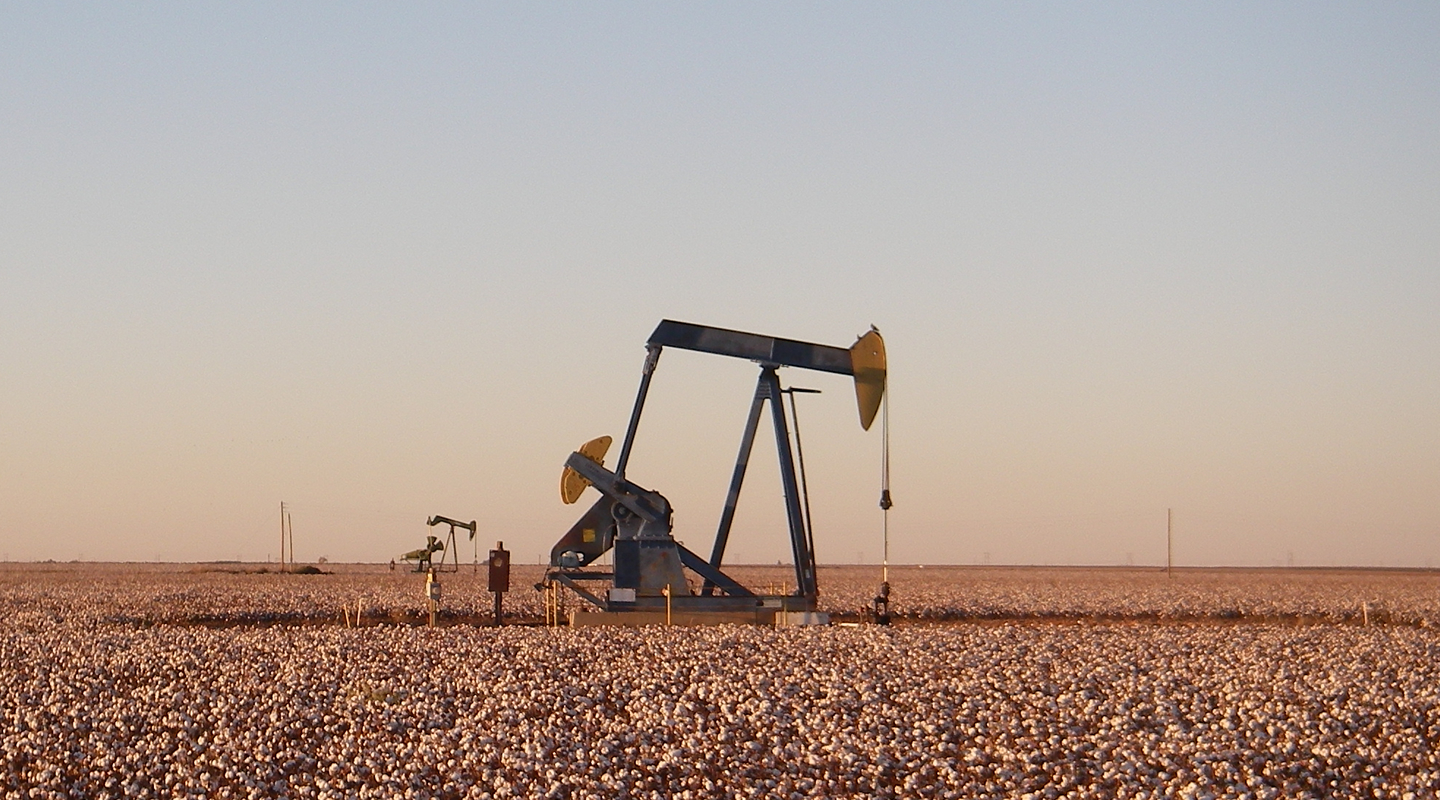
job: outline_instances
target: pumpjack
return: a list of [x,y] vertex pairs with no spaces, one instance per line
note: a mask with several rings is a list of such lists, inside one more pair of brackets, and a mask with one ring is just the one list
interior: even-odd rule
[[[818,591],[813,531],[802,493],[804,468],[792,393],[811,390],[783,388],[778,372],[784,366],[852,376],[862,427],[869,431],[885,395],[886,362],[883,338],[873,326],[848,349],[663,319],[648,339],[640,384],[616,466],[608,470],[602,461],[613,440],[607,435],[587,442],[566,459],[559,488],[563,502],[571,505],[592,485],[602,495],[552,548],[549,568],[538,587],[557,597],[561,587],[574,593],[587,607],[571,616],[571,624],[639,624],[676,618],[683,624],[738,622],[823,625],[829,618],[817,611]],[[664,348],[681,349],[750,360],[758,364],[759,374],[710,556],[703,558],[672,538],[672,506],[662,494],[627,479],[626,470],[650,386]],[[741,584],[724,571],[724,557],[755,437],[767,402],[771,410],[795,576],[794,591],[787,594],[761,594]],[[794,449],[785,407],[788,394],[797,430]],[[612,570],[589,568],[613,549]],[[697,577],[693,588],[685,571]]]
[[473,520],[468,523],[437,515],[427,519],[427,525],[432,528],[443,523],[449,526],[448,537],[439,537],[428,534],[425,547],[404,553],[400,560],[416,562],[415,572],[419,573],[428,571],[432,567],[433,553],[440,553],[439,563],[436,568],[443,571],[447,570],[446,559],[447,552],[451,556],[448,571],[459,571],[458,552],[456,546],[456,529],[468,530],[471,541],[476,537],[477,523]]

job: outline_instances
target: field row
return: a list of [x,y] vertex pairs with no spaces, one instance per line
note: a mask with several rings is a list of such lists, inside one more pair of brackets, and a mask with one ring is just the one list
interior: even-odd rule
[[[1156,570],[892,568],[892,610],[911,621],[1059,618],[1353,622],[1365,621],[1440,626],[1440,575],[1428,572],[1337,571],[1179,571],[1172,580]],[[231,568],[128,566],[12,565],[0,571],[0,613],[77,622],[241,624],[275,622],[342,622],[348,614],[369,622],[418,621],[424,610],[424,575],[370,566],[332,566],[333,574],[304,575],[246,572]],[[858,614],[872,599],[880,577],[876,568],[821,567],[821,609],[840,616]],[[467,568],[443,575],[443,619],[473,621],[489,616],[493,600],[485,590],[485,576]],[[504,606],[510,618],[535,620],[543,617],[543,599],[533,586],[541,577],[541,567],[517,566]],[[777,567],[742,567],[731,570],[739,580],[759,590],[787,591],[788,570]]]

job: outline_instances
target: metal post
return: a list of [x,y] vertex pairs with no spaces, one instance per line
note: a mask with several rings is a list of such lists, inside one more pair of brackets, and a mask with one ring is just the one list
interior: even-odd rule
[[488,589],[495,594],[494,603],[494,625],[498,627],[503,624],[502,597],[503,593],[509,590],[510,564],[510,554],[503,546],[503,542],[497,541],[496,548],[489,553],[488,560]]
[[807,545],[813,561],[815,550],[813,532],[813,517],[811,513],[800,426],[798,418],[798,404],[795,397],[796,393],[813,394],[819,394],[820,390],[791,387],[781,391],[790,396],[790,411],[794,429],[795,451],[799,469],[800,488],[803,505],[803,512],[807,541]]
[[808,546],[800,503],[794,459],[791,449],[788,429],[779,380],[775,365],[763,365],[761,381],[768,387],[769,392],[787,514],[797,578],[797,594],[812,599],[816,596],[813,554]]
[[1167,509],[1167,578],[1173,578],[1173,509]]
[[643,368],[642,377],[621,451],[614,472],[617,477],[623,479],[630,455],[650,383],[662,349],[659,345],[647,345],[647,353]]
[[[732,480],[725,500],[709,564],[718,569],[721,565],[738,503],[738,499],[745,477],[763,405],[769,393],[762,374],[757,383],[732,476]],[[708,596],[713,593],[715,586],[708,578],[703,585],[701,593]]]
[[666,606],[666,626],[669,627],[672,623],[672,610],[671,595],[672,597],[671,587],[668,582],[663,588],[663,594],[665,598]]
[[429,623],[432,628],[436,626],[436,622],[438,609],[438,605],[441,595],[441,588],[439,579],[433,567],[427,572],[426,589],[426,593],[429,610]]

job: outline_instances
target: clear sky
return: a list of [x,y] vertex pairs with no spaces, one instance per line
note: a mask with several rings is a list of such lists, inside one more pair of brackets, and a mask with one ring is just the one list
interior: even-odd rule
[[[0,5],[0,550],[7,559],[262,560],[277,554],[279,502],[291,504],[298,559],[383,561],[421,544],[429,514],[479,520],[481,551],[502,538],[522,562],[546,552],[582,509],[558,501],[560,465],[587,438],[623,434],[649,331],[664,317],[846,346],[873,323],[886,335],[892,366],[893,559],[905,563],[1163,564],[1167,508],[1173,508],[1179,564],[1440,565],[1440,5],[1401,3],[25,4]],[[754,365],[678,350],[664,354],[629,476],[673,502],[679,539],[707,551],[753,385]],[[824,390],[801,405],[820,561],[878,560],[880,431],[860,432],[846,378],[787,370],[785,381]],[[732,544],[737,561],[787,556],[772,446],[761,443]]]

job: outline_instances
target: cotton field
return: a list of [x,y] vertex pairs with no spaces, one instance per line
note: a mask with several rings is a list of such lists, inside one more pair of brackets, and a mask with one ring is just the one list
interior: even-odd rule
[[[1301,570],[1179,570],[1169,579],[1163,570],[1109,569],[933,567],[891,568],[892,610],[909,621],[934,622],[1028,619],[1240,620],[1358,624],[1365,618],[1420,626],[1440,626],[1440,573],[1427,571]],[[214,625],[341,622],[357,609],[370,622],[415,622],[422,619],[424,575],[377,565],[325,565],[331,574],[291,575],[232,565],[14,565],[0,565],[0,613],[33,611],[59,620],[142,624],[177,622]],[[822,566],[819,571],[821,609],[842,618],[858,616],[874,595],[880,578],[877,567]],[[444,596],[442,623],[471,622],[491,615],[492,598],[485,591],[486,575],[464,564],[458,573],[442,573]],[[543,620],[543,597],[531,587],[542,578],[541,566],[515,564],[505,613],[519,620]],[[756,590],[789,591],[794,586],[790,567],[728,567],[726,571]]]
[[[1339,573],[1278,577],[1244,573],[1138,576],[1039,570],[895,570],[891,579],[910,614],[893,627],[560,629],[476,627],[455,611],[448,627],[418,627],[418,576],[355,568],[318,576],[12,565],[0,583],[0,797],[994,797],[1434,797],[1440,794],[1440,641],[1426,620],[1437,585],[1429,574]],[[821,590],[854,606],[873,592],[873,570],[834,570]],[[482,579],[449,575],[445,603],[466,613],[488,610]],[[1231,607],[1289,616],[1281,623],[1231,617]],[[1374,603],[1370,626],[1340,613],[1358,603]],[[358,601],[366,613],[357,629],[335,615]],[[515,580],[514,606],[528,604],[529,584]]]

